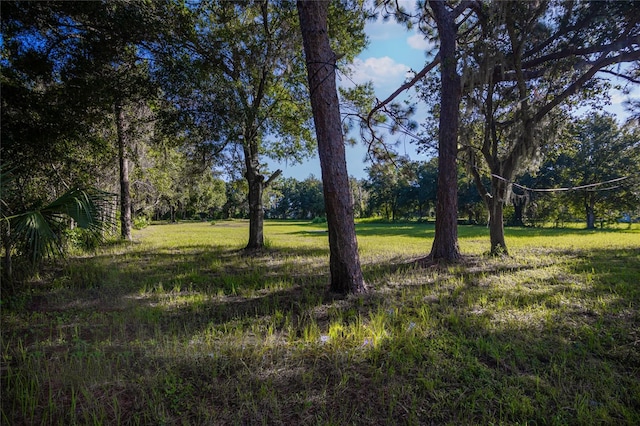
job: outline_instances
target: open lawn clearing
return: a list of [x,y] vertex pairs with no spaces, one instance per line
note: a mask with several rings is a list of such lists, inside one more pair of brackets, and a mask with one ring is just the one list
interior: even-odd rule
[[251,258],[242,254],[249,223],[225,220],[214,225],[202,222],[151,226],[135,233],[135,243],[110,246],[91,256],[73,258],[32,284],[26,292],[2,303],[2,424],[550,424],[640,424],[640,230],[506,229],[511,258],[487,258],[488,230],[482,227],[460,226],[460,245],[466,260],[454,265],[419,267],[413,262],[429,252],[433,235],[433,225],[364,223],[357,225],[363,268],[371,293],[365,297],[336,298],[328,294],[328,244],[324,226],[306,222],[268,221],[265,228],[269,249]]

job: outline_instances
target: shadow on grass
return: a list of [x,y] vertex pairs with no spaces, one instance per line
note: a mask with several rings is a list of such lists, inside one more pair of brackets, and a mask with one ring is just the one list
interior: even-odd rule
[[[27,311],[40,312],[52,316],[76,315],[80,318],[89,317],[95,312],[110,313],[135,319],[135,329],[146,328],[145,334],[152,335],[158,326],[165,333],[178,333],[182,336],[197,333],[205,326],[221,324],[246,318],[257,318],[271,315],[278,310],[296,314],[331,301],[338,297],[327,292],[329,281],[327,258],[329,249],[307,248],[277,248],[247,255],[244,250],[202,245],[189,245],[149,251],[134,249],[130,252],[115,255],[107,254],[70,260],[62,273],[49,284],[41,284],[33,288],[25,307]],[[26,336],[48,331],[25,326],[13,332]]]
[[[66,362],[86,367],[94,359],[115,358],[127,380],[110,378],[87,385],[76,403],[81,409],[116,400],[128,414],[139,415],[139,423],[250,424],[430,424],[538,423],[543,424],[637,423],[640,413],[638,329],[640,254],[637,249],[605,249],[588,252],[563,252],[559,257],[569,257],[567,269],[553,270],[554,257],[546,263],[521,264],[473,256],[458,264],[421,268],[403,258],[391,263],[363,265],[366,278],[374,284],[371,296],[338,300],[325,292],[329,281],[326,249],[306,248],[269,250],[250,258],[237,249],[192,244],[155,251],[134,250],[120,255],[104,255],[71,261],[65,274],[41,292],[41,300],[30,305],[33,321],[4,323],[3,342],[23,338],[27,348],[57,338],[61,343],[46,343],[43,358],[55,363],[67,354]],[[318,325],[325,334],[328,328],[327,311],[333,304],[337,311],[355,310],[369,327],[378,314],[382,336],[375,346],[360,341],[356,348],[302,341],[305,323]],[[275,334],[287,332],[286,318],[291,319],[291,347],[253,332],[268,322],[275,327]],[[71,380],[57,378],[62,407],[70,407]],[[211,329],[208,353],[199,351],[197,337]],[[65,410],[42,418],[73,420]],[[537,270],[549,267],[549,274],[536,278]],[[415,285],[404,285],[405,278],[414,278]],[[15,357],[8,368],[20,369]],[[172,343],[181,349],[172,355]]]
[[[528,266],[484,264],[486,259],[475,257],[457,268],[435,267],[447,284],[433,280],[412,288],[417,295],[431,294],[437,297],[414,298],[389,295],[366,301],[367,307],[385,306],[404,309],[407,322],[426,310],[432,320],[421,328],[394,325],[394,313],[384,319],[390,334],[375,346],[345,350],[337,346],[310,346],[294,361],[285,357],[287,349],[250,347],[223,349],[195,362],[181,357],[145,356],[140,362],[151,368],[165,369],[202,392],[201,406],[217,407],[220,422],[307,424],[320,421],[354,424],[476,424],[500,423],[571,424],[611,423],[635,424],[640,415],[637,399],[640,394],[637,366],[640,358],[633,332],[639,328],[637,313],[620,323],[620,313],[638,306],[639,298],[634,282],[624,278],[618,284],[628,290],[626,297],[607,299],[601,307],[589,303],[611,293],[608,282],[638,269],[638,250],[603,250],[580,257],[571,270],[577,274],[587,273],[592,258],[617,260],[612,263],[594,264],[600,279],[577,286],[561,271],[535,283],[520,283],[504,287],[483,286],[482,280],[511,272],[528,272],[547,265]],[[290,302],[303,301],[303,310],[332,301],[326,298],[310,297],[307,306],[301,288],[271,293],[261,300],[228,301],[215,307],[243,313],[252,318],[273,314],[274,309],[285,309]],[[183,396],[171,410],[174,417],[199,421],[196,410],[184,401],[192,400],[191,390],[185,384]],[[383,280],[396,273],[428,273],[435,269],[420,270],[400,262],[385,269],[368,271]],[[490,302],[503,300],[504,307],[495,310],[475,307],[485,296]],[[174,312],[176,322],[193,322],[192,312]],[[573,291],[576,304],[564,304],[561,297]],[[540,305],[550,308],[550,315],[535,316]],[[393,300],[403,300],[403,306],[394,306]],[[311,293],[322,291],[318,283]],[[626,272],[629,262],[636,263]],[[162,381],[156,387],[168,386]]]

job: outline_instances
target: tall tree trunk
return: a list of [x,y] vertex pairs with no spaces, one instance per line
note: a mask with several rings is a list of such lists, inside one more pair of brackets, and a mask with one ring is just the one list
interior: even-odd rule
[[7,281],[7,283],[11,283],[13,279],[12,256],[11,254],[13,246],[11,242],[11,230],[9,221],[5,221],[7,222],[2,225],[3,231],[2,240],[3,246],[5,251],[3,259],[3,270],[4,278],[2,281]]
[[256,144],[248,143],[244,148],[245,165],[246,169],[245,175],[248,185],[249,225],[249,239],[245,250],[250,251],[259,250],[264,247],[264,215],[263,192],[270,184],[275,179],[283,172],[278,169],[265,181],[265,177],[259,172],[258,148]]
[[585,202],[584,204],[586,216],[586,223],[587,229],[595,229],[595,200],[593,196],[587,192],[585,195]]
[[121,229],[121,237],[126,240],[131,241],[132,237],[131,201],[129,175],[128,146],[128,138],[127,134],[125,113],[120,103],[116,103],[115,109],[117,134],[117,138],[119,157],[120,193]]
[[298,1],[297,5],[304,45],[310,94],[318,145],[329,234],[331,283],[330,291],[340,293],[360,293],[366,291],[359,258],[353,212],[353,205],[346,165],[345,152],[338,98],[335,79],[336,55],[330,48],[327,21],[329,0]]
[[431,252],[429,257],[435,260],[453,261],[461,257],[458,244],[457,221],[458,210],[457,191],[457,165],[456,161],[459,126],[459,111],[461,96],[461,80],[457,70],[456,48],[457,28],[453,14],[447,11],[444,2],[431,0],[430,5],[434,11],[441,42],[440,52],[441,62],[441,109],[439,122],[438,185],[437,192],[435,234]]
[[[249,221],[249,239],[245,250],[258,250],[264,248],[264,211],[262,198],[264,187],[264,176],[260,175],[252,166],[248,165],[245,175],[248,185]],[[247,153],[244,157],[247,158]]]
[[507,190],[507,183],[500,179],[494,177],[492,180],[492,193],[491,197],[485,197],[489,211],[490,249],[491,255],[508,255],[508,250],[506,244],[504,233],[504,201]]
[[518,199],[514,199],[512,203],[514,207],[514,212],[513,225],[516,226],[525,226],[523,216],[524,218],[524,209],[527,203],[523,201]]

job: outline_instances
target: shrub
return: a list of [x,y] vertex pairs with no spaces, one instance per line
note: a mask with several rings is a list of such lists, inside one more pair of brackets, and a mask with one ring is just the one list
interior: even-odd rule
[[139,216],[133,219],[133,228],[138,230],[146,228],[150,223],[149,219],[145,216]]
[[317,216],[312,219],[312,223],[317,224],[324,223],[328,222],[327,221],[326,217],[322,216]]

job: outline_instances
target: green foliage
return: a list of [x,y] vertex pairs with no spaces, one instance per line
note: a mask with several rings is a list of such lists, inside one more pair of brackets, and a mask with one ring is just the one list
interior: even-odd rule
[[612,219],[619,219],[622,213],[637,210],[640,200],[637,166],[640,158],[640,135],[637,130],[621,129],[613,116],[592,113],[576,123],[574,127],[574,143],[568,146],[566,152],[570,164],[562,172],[566,185],[572,187],[599,183],[623,177],[627,179],[620,182],[587,188],[581,191],[573,191],[564,197],[572,205],[579,209],[583,209],[583,215],[587,220],[588,226],[593,227],[595,218],[610,220],[606,212],[612,212]]
[[327,220],[325,216],[317,216],[313,218],[312,223],[317,224],[322,224],[327,222]]
[[226,202],[226,183],[220,178],[218,173],[192,159],[181,149],[168,146],[147,146],[145,150],[140,150],[138,157],[138,163],[141,167],[135,169],[133,174],[136,180],[132,183],[134,211],[139,215],[157,219],[165,218],[174,219],[179,218],[184,219],[197,215],[201,215],[205,217],[215,217],[220,215]]
[[76,227],[72,229],[68,228],[63,230],[63,235],[62,239],[66,249],[73,254],[73,250],[77,250],[81,252],[94,251],[103,244],[106,240],[102,235],[98,236],[87,229]]
[[437,184],[437,162],[433,160],[426,162],[414,162],[403,157],[392,162],[378,162],[367,169],[368,177],[365,187],[369,193],[369,205],[368,210],[373,214],[381,215],[387,220],[396,220],[402,218],[428,218],[432,207],[435,205]]
[[63,235],[64,229],[68,228],[70,218],[80,228],[85,229],[88,234],[84,237],[94,240],[101,241],[104,237],[113,227],[113,216],[110,212],[113,205],[113,195],[97,190],[72,189],[47,205],[36,209],[8,216],[3,216],[3,222],[10,227],[11,245],[15,245],[19,254],[28,257],[35,264],[41,261],[44,257],[64,254]]
[[325,215],[325,209],[322,182],[313,176],[310,176],[301,182],[293,178],[281,179],[273,184],[273,197],[272,204],[267,212],[269,217],[287,219],[310,219],[323,216]]
[[133,228],[139,230],[143,229],[149,226],[150,222],[149,218],[145,216],[136,216],[133,220]]
[[247,200],[248,194],[248,190],[246,180],[242,179],[238,180],[233,180],[225,183],[225,192],[227,201],[223,207],[223,211],[222,214],[224,218],[246,218],[248,215],[248,204]]

